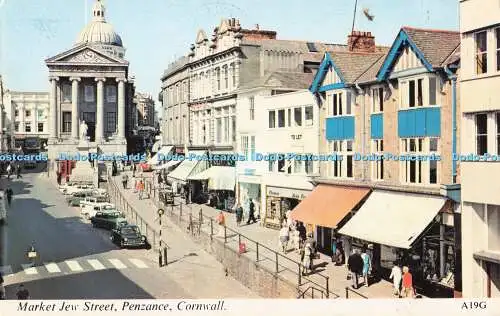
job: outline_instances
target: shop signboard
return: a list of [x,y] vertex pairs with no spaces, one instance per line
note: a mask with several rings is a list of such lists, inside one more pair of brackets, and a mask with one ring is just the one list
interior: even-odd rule
[[276,197],[280,197],[291,198],[299,200],[302,200],[306,198],[311,192],[311,191],[296,189],[285,188],[273,187],[268,186],[267,189],[267,196]]

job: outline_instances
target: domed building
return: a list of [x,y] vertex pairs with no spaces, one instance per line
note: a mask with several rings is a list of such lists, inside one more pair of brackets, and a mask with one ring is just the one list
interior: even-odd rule
[[75,181],[94,180],[93,171],[89,169],[90,164],[74,164],[67,160],[58,160],[60,153],[76,153],[97,152],[123,155],[127,153],[127,142],[136,127],[136,118],[133,100],[135,87],[129,75],[129,63],[124,59],[125,51],[121,37],[115,31],[112,25],[106,21],[105,7],[100,0],[96,0],[92,8],[92,19],[79,34],[72,48],[44,61],[49,69],[50,91],[50,105],[48,154],[51,161],[58,161],[52,165],[54,171],[60,172],[63,177],[70,174],[70,179]]

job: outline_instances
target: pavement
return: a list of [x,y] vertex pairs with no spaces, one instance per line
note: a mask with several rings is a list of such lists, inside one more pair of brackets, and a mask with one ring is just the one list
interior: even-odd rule
[[[139,249],[120,249],[111,242],[109,231],[94,228],[84,219],[80,218],[80,209],[67,206],[64,196],[57,190],[53,180],[47,178],[46,173],[34,172],[23,174],[23,178],[9,181],[14,193],[13,203],[8,211],[7,224],[0,228],[0,270],[4,276],[7,299],[14,299],[18,287],[22,282],[29,291],[32,299],[145,299],[158,298],[165,299],[188,298],[258,298],[255,294],[231,277],[226,277],[223,266],[178,230],[172,227],[169,235],[171,243],[182,245],[182,247],[173,247],[169,253],[170,264],[163,268],[158,267],[157,256],[151,251]],[[39,255],[34,266],[30,266],[25,252],[33,242]],[[5,186],[7,180],[4,176],[1,180]]]
[[[281,254],[278,258],[278,269],[281,276],[296,283],[298,279],[296,262],[300,261],[299,252],[291,249],[284,255],[279,244],[279,232],[256,224],[237,226],[234,214],[226,214],[226,226],[238,234],[228,233],[228,244],[237,249],[240,240],[246,244],[247,251],[246,255],[255,257],[257,251],[255,242],[259,242],[259,263],[272,271],[276,270],[276,255],[271,251],[265,249],[262,245]],[[302,290],[306,289],[310,285],[325,291],[326,286],[325,275],[329,278],[329,290],[331,298],[346,297],[346,287],[351,288],[352,282],[347,279],[347,270],[345,266],[337,266],[331,263],[331,258],[320,253],[320,258],[314,261],[315,273],[302,278]],[[349,297],[356,298],[394,298],[393,294],[392,283],[382,280],[365,287],[362,278],[360,278],[361,287],[354,292],[349,290]],[[189,213],[192,212],[192,217],[196,219],[201,208],[203,215],[215,219],[220,211],[211,207],[192,203],[187,205],[182,205],[183,215],[186,220],[186,225],[181,228],[186,231]],[[141,216],[155,227],[156,212],[157,207],[142,208]],[[174,208],[167,207],[167,215],[171,213],[179,215],[180,204],[185,203],[177,196]],[[143,177],[151,184],[152,178],[152,173],[138,174],[138,177]],[[201,229],[208,233],[210,229],[206,222]],[[137,196],[130,188],[126,194],[132,197]],[[114,178],[121,187],[121,175]],[[125,171],[130,175],[129,179],[133,179],[130,171]],[[149,199],[155,199],[152,194]],[[133,183],[128,185],[132,187]]]

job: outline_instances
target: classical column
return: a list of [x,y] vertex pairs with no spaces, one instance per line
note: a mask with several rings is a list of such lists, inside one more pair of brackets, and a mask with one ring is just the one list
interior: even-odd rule
[[118,86],[118,100],[117,107],[118,105],[117,130],[118,138],[123,139],[125,138],[125,131],[126,121],[125,123],[126,118],[125,95],[125,81],[127,81],[123,78],[117,78]]
[[58,138],[57,127],[57,81],[60,79],[57,77],[51,77],[50,80],[51,84],[50,95],[50,104],[49,113],[50,115],[49,120],[49,124],[50,138],[53,139]]
[[80,139],[79,138],[79,111],[78,107],[79,99],[79,84],[80,78],[69,78],[72,82],[72,129],[71,127],[72,134],[72,138],[76,140]]
[[95,78],[95,81],[97,81],[97,85],[96,120],[96,142],[99,143],[103,141],[104,139],[104,82],[107,78]]

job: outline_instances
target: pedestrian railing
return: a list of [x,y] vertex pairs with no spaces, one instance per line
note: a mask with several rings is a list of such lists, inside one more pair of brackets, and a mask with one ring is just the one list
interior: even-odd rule
[[321,299],[325,298],[325,294],[323,290],[315,288],[314,286],[308,286],[304,291],[300,292],[297,298],[305,299],[306,298],[310,298],[314,299],[317,298],[321,298]]
[[[181,227],[185,227],[187,232],[194,236],[204,234],[209,237],[211,241],[216,240],[223,241],[225,247],[231,248],[237,251],[241,255],[252,256],[257,264],[273,272],[276,276],[285,274],[289,274],[292,278],[296,278],[298,289],[304,286],[308,285],[315,288],[315,291],[323,291],[324,295],[327,299],[331,293],[336,297],[340,296],[330,292],[329,276],[323,274],[319,272],[308,275],[303,275],[303,271],[301,263],[262,244],[226,226],[221,226],[211,217],[203,214],[203,207],[195,204],[184,204],[177,199],[175,204],[166,205],[159,197],[159,193],[153,194],[154,198],[153,201],[158,208],[164,209],[166,215],[176,220]],[[147,187],[150,193],[159,191],[150,184]],[[245,252],[241,253],[240,245],[245,244]],[[322,281],[311,279],[312,274]],[[198,210],[193,210],[193,208],[199,208]]]
[[345,287],[345,298],[348,299],[350,298],[350,293],[351,293],[355,295],[359,298],[368,299],[368,297],[362,294],[355,290],[348,287]]

